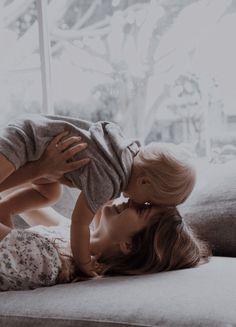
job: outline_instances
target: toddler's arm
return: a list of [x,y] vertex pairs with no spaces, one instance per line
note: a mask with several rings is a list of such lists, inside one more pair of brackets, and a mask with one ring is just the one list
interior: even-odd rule
[[95,272],[91,258],[90,251],[90,233],[89,226],[92,221],[94,214],[88,206],[87,201],[83,192],[81,192],[75,206],[74,210],[72,214],[71,231],[71,247],[74,260],[79,269],[89,276],[96,277],[97,273]]

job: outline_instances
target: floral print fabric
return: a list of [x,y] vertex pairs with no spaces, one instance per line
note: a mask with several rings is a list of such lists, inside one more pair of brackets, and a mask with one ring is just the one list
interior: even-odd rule
[[33,228],[24,230],[14,229],[0,242],[0,291],[30,289],[42,286],[48,286],[56,284],[59,273],[62,265],[59,253],[52,239],[46,236],[40,234],[33,230]]

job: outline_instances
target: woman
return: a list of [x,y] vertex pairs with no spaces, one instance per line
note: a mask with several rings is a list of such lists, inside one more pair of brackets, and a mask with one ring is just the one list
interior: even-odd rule
[[[149,206],[140,207],[129,202],[117,206],[111,203],[104,205],[94,219],[94,229],[91,233],[90,253],[93,257],[94,269],[101,275],[134,275],[192,267],[207,261],[209,254],[208,246],[198,239],[182,219],[175,207],[161,208]],[[85,277],[80,271],[76,271],[70,250],[69,237],[69,220],[55,212],[52,208],[34,210],[30,212],[23,213],[23,217],[27,223],[34,225],[35,221],[41,221],[44,226],[37,225],[24,230],[12,229],[1,223],[0,228],[1,239],[0,244],[0,290],[30,289],[42,286],[49,286],[58,283],[64,283]],[[7,207],[5,203],[4,210],[7,215]]]
[[[83,276],[80,272],[75,270],[70,251],[68,220],[62,217],[51,209],[39,209],[24,213],[24,217],[31,226],[37,223],[48,227],[34,227],[21,231],[16,229],[12,229],[11,214],[22,212],[20,201],[14,202],[14,192],[22,191],[22,183],[26,181],[33,182],[33,178],[45,178],[57,181],[68,171],[84,166],[84,161],[71,162],[69,157],[82,150],[79,140],[69,137],[63,140],[64,151],[57,151],[55,145],[63,135],[59,135],[49,145],[42,158],[21,168],[1,185],[0,191],[12,188],[3,194],[3,198],[0,202],[0,253],[1,257],[0,280],[1,290],[34,288],[40,286],[52,285],[59,282],[67,282],[73,280],[77,276]],[[207,246],[198,239],[186,225],[175,208],[160,208],[148,206],[139,207],[130,202],[117,207],[110,204],[105,205],[97,214],[94,219],[95,229],[92,233],[90,248],[93,259],[94,268],[100,275],[137,274],[190,267],[207,260],[209,253]],[[18,189],[12,187],[16,185]],[[9,253],[9,249],[14,252]]]
[[[17,172],[19,168],[28,162],[38,159],[47,144],[58,131],[67,130],[74,134],[83,138],[89,145],[81,157],[91,157],[91,163],[82,170],[65,175],[71,183],[81,191],[74,207],[71,222],[71,246],[74,259],[80,270],[92,277],[98,275],[92,268],[89,252],[89,241],[90,235],[89,226],[97,210],[108,201],[119,197],[121,192],[134,201],[143,204],[147,202],[158,205],[176,205],[181,203],[190,195],[195,183],[195,170],[190,160],[190,155],[182,148],[173,144],[161,144],[156,142],[140,147],[140,142],[126,138],[119,126],[111,122],[98,122],[94,123],[70,117],[35,115],[35,114],[17,118],[7,126],[0,134],[0,183]],[[47,184],[38,179],[20,194],[18,198],[23,210],[29,210],[41,207],[46,199],[48,205],[59,198],[61,191],[61,185],[57,182],[47,181]],[[60,141],[54,145],[58,151],[63,151],[62,145]]]

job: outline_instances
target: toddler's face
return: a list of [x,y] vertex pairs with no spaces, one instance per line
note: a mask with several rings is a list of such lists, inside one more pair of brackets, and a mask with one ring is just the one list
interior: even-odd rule
[[123,191],[123,193],[124,197],[128,197],[134,202],[138,204],[143,204],[147,203],[154,204],[159,204],[151,202],[153,197],[154,199],[152,187],[150,180],[145,176],[138,176],[132,173],[129,181],[126,187]]
[[143,192],[141,188],[137,188],[135,191],[135,189],[131,189],[127,191],[123,192],[124,197],[127,197],[134,202],[138,204],[152,203],[151,202],[149,196],[144,191]]
[[156,206],[161,206],[166,205],[170,206],[175,205],[174,203],[170,203],[168,202],[164,203],[164,202],[159,200],[158,197],[150,196],[151,192],[148,192],[150,193],[140,190],[142,189],[138,189],[136,190],[135,190],[127,192],[123,192],[124,197],[127,197],[134,202],[138,204],[150,204]]

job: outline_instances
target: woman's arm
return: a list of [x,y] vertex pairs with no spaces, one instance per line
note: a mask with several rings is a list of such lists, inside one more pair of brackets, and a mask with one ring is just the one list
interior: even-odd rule
[[[55,137],[49,144],[47,148],[42,156],[39,160],[32,162],[28,163],[16,171],[0,184],[0,192],[26,183],[33,182],[40,179],[44,179],[50,181],[50,182],[58,180],[63,183],[64,173],[75,170],[80,168],[89,163],[89,158],[76,161],[69,161],[73,156],[81,151],[86,148],[87,144],[79,142],[82,140],[78,137],[74,136],[66,136],[67,133],[64,132]],[[60,148],[58,148],[57,144],[60,144]]]

